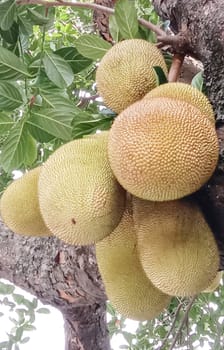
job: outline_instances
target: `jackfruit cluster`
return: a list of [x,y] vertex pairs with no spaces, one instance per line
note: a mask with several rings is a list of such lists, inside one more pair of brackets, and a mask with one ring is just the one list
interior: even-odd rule
[[103,280],[108,298],[120,313],[127,317],[138,320],[149,320],[159,315],[168,305],[173,296],[189,296],[214,289],[220,277],[217,273],[219,266],[219,253],[214,237],[199,208],[191,195],[207,182],[215,170],[218,159],[218,145],[212,108],[208,100],[203,94],[192,87],[182,83],[168,83],[157,87],[158,82],[153,67],[160,66],[167,75],[167,69],[161,52],[151,44],[143,40],[136,39],[123,41],[111,48],[101,61],[97,70],[96,79],[99,91],[108,106],[115,111],[120,113],[116,118],[110,130],[90,137],[72,141],[58,148],[42,166],[28,172],[20,179],[13,182],[5,191],[0,202],[1,215],[6,224],[17,233],[33,235],[54,235],[68,244],[85,245],[95,243],[98,266]]

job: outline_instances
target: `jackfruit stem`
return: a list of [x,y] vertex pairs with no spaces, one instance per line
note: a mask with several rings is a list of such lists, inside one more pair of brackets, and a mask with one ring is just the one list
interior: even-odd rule
[[185,56],[180,54],[174,54],[173,59],[172,57],[172,62],[168,75],[168,82],[176,82],[180,76],[180,74],[184,59]]

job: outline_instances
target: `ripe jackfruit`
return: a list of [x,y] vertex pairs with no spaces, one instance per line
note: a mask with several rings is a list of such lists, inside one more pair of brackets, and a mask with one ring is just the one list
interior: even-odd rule
[[121,185],[132,194],[144,199],[156,201],[173,200],[183,197],[196,191],[207,182],[215,170],[219,155],[218,141],[214,126],[197,108],[185,102],[167,98],[153,98],[148,100],[144,99],[135,103],[122,112],[115,120],[109,132],[108,150],[111,167]]
[[153,67],[156,66],[160,66],[166,75],[167,73],[167,68],[163,57],[160,51],[153,44],[141,39],[128,39],[120,42],[113,46],[103,57],[96,72],[96,78],[97,90],[104,100],[106,105],[114,111],[119,113],[134,102],[141,99],[146,93],[157,86],[157,77]]
[[123,213],[125,202],[125,192],[117,182],[111,170],[108,159],[107,153],[108,133],[104,133],[104,135],[76,140],[70,142],[62,146],[52,154],[43,166],[39,181],[39,196],[40,208],[44,219],[47,225],[56,236],[69,244],[74,244],[83,245],[97,242],[112,232],[119,222]]
[[172,98],[178,100],[184,101],[189,103],[200,110],[202,114],[210,120],[214,125],[215,121],[215,118],[213,110],[211,105],[207,97],[201,92],[197,89],[190,85],[184,83],[178,82],[171,82],[173,83],[168,83],[160,85],[146,94],[144,98],[147,99],[155,97],[163,97]]
[[190,296],[201,292],[209,286],[216,276],[219,266],[219,252],[213,235],[200,210],[194,202],[190,200],[184,199],[166,202],[152,202],[134,198],[133,201],[133,214],[138,243],[138,250],[140,259],[143,267],[148,277],[156,287],[160,289],[165,293],[176,296]]
[[113,233],[100,242],[96,244],[96,255],[99,268],[105,287],[108,298],[116,309],[119,312],[126,317],[137,320],[148,320],[153,318],[163,311],[170,301],[170,297],[160,291],[150,282],[142,268],[137,254],[136,239],[136,234],[135,234],[131,208],[127,208],[120,223]]
[[39,207],[38,196],[38,181],[41,169],[41,167],[36,167],[38,168],[33,169],[26,173],[20,178],[12,182],[6,189],[1,198],[0,205],[0,212],[3,220],[6,225],[13,231],[20,234],[34,236],[51,236],[52,234],[45,224],[41,215]]

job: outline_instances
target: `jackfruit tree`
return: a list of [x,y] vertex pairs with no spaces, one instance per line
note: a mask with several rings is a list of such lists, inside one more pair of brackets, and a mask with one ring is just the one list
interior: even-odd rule
[[[130,350],[157,349],[164,350],[197,348],[224,349],[223,327],[224,289],[220,270],[224,269],[224,75],[224,2],[219,0],[100,0],[75,2],[38,0],[0,0],[0,276],[28,291],[43,302],[59,309],[63,315],[65,323],[66,350],[111,350],[110,337],[123,334],[121,348]],[[17,350],[23,341],[23,327],[7,341],[0,339],[0,349]],[[125,330],[126,317],[140,321],[135,334]]]

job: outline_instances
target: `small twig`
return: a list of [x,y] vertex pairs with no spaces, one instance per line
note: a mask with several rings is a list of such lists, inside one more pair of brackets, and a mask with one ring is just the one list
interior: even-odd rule
[[156,34],[159,36],[166,36],[165,30],[164,32],[159,26],[155,25],[152,23],[144,19],[138,19],[139,24],[140,24],[145,27],[151,30]]
[[160,346],[158,350],[162,350],[165,345],[167,342],[169,337],[172,333],[175,327],[176,322],[179,315],[180,311],[184,304],[183,300],[182,302],[180,302],[177,308],[174,316],[174,321],[173,319],[172,325],[169,331],[166,335],[166,336],[163,341],[161,346]]
[[87,104],[91,101],[93,101],[100,97],[98,94],[96,94],[94,95],[81,97],[79,101],[76,106],[80,108],[84,107]]
[[[64,6],[71,7],[88,8],[88,9],[101,11],[107,14],[114,14],[115,10],[105,6],[100,5],[93,3],[88,3],[65,1],[55,1],[35,0],[18,0],[16,1],[17,5],[31,5],[35,4],[38,5],[42,5],[46,7],[55,7]],[[138,19],[139,24],[140,24],[147,28],[151,30],[161,37],[166,37],[166,33],[158,26],[144,19]]]
[[169,346],[169,350],[173,350],[175,346],[179,336],[188,318],[188,315],[193,304],[197,297],[197,295],[195,296],[193,296],[186,309],[185,314],[181,322],[176,334],[170,347]]
[[184,59],[185,56],[180,54],[174,54],[168,76],[168,81],[171,82],[176,82],[178,79],[179,78],[181,69]]

